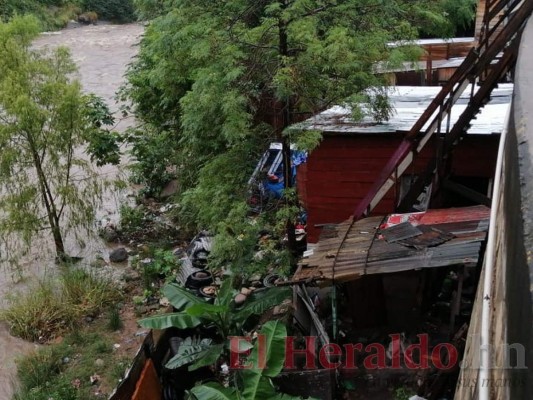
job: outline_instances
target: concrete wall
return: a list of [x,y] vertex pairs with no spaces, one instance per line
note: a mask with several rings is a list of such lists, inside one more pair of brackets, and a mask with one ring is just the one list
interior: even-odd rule
[[[490,297],[491,313],[490,352],[493,365],[498,367],[491,370],[489,381],[480,383],[490,387],[490,399],[533,399],[533,285],[533,180],[533,20],[530,20],[523,35],[515,78],[515,92],[512,113],[510,117],[509,131],[504,150],[504,158],[502,174],[502,186],[495,205],[498,213],[496,221],[490,222],[496,225],[495,268],[491,278],[493,283]],[[480,352],[479,334],[481,328],[482,280],[473,313],[464,361],[471,367],[462,369],[457,389],[455,400],[478,399],[477,390],[479,371],[476,367]],[[506,350],[504,344],[515,344],[516,348],[524,347],[524,359],[526,368],[505,368],[505,366],[515,367],[521,363],[516,352]]]

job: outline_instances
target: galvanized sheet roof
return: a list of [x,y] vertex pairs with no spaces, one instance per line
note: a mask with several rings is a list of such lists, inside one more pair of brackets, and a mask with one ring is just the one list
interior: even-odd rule
[[[295,126],[303,129],[316,130],[329,133],[354,134],[372,134],[404,132],[409,131],[441,89],[439,86],[398,86],[393,88],[390,97],[392,105],[395,111],[389,120],[378,124],[370,117],[366,117],[362,120],[356,122],[351,117],[351,110],[341,106],[335,106]],[[501,84],[492,92],[490,102],[482,109],[475,119],[471,121],[471,125],[467,133],[472,134],[500,134],[503,130],[506,116],[510,106],[513,90],[513,84]],[[459,100],[453,107],[451,113],[451,124],[455,122],[466,108],[471,90],[467,88]],[[430,120],[423,129],[429,127]],[[479,88],[475,87],[474,92]]]
[[408,45],[428,46],[429,45],[451,44],[464,43],[472,43],[473,46],[476,40],[475,37],[457,37],[455,38],[439,38],[423,39],[419,39],[412,41],[401,41],[389,42],[388,46],[392,47],[396,47]]
[[[330,237],[319,241],[312,255],[303,259],[293,277],[293,281],[302,281],[307,279],[334,280],[339,282],[353,280],[365,274],[390,273],[416,269],[436,267],[459,264],[477,263],[480,254],[481,246],[486,237],[490,213],[490,209],[484,206],[475,206],[471,207],[433,210],[420,213],[394,214],[384,217],[372,217],[363,219],[353,223],[349,220],[337,225],[329,231]],[[417,248],[394,242],[389,244],[381,234],[381,229],[407,222],[415,226],[434,228],[443,232],[444,242],[439,244],[433,243],[422,243]]]

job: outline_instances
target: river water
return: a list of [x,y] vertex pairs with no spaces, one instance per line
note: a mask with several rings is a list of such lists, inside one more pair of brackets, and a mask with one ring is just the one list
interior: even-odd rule
[[[124,81],[124,74],[128,65],[137,52],[137,46],[144,29],[141,24],[128,24],[126,25],[96,25],[43,34],[33,45],[37,48],[64,46],[70,47],[71,54],[79,69],[79,78],[85,91],[95,93],[106,100],[111,110],[115,111],[118,119],[117,129],[122,131],[135,122],[131,117],[120,119],[119,108],[114,99],[116,92]],[[35,345],[11,336],[5,325],[0,323],[0,400],[11,400],[15,368],[14,359],[35,348]],[[54,269],[53,257],[52,253],[41,253],[38,248],[24,263],[25,280],[21,283],[15,283],[9,271],[0,270],[0,304],[5,306],[5,298],[11,292],[22,289],[32,279],[43,276]],[[104,243],[97,239],[90,238],[83,249],[77,248],[74,242],[68,242],[67,246],[70,254],[85,256],[98,253],[107,254],[108,250]],[[118,207],[125,194],[117,195],[110,192],[105,195],[104,202],[99,214],[116,218]],[[122,177],[124,167],[103,167],[98,173],[111,179]],[[47,247],[48,243],[38,243],[35,247]]]

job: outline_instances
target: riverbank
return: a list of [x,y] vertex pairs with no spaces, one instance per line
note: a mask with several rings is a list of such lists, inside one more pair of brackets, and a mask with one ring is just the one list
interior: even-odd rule
[[69,0],[65,1],[57,0],[27,0],[23,1],[17,0],[4,0],[0,5],[0,20],[6,21],[15,15],[31,14],[35,16],[39,19],[44,30],[56,30],[64,28],[72,21],[78,20],[88,22],[93,18],[103,20],[110,20],[115,22],[124,23],[132,22],[136,19],[134,6],[132,0]]
[[[123,118],[115,101],[115,94],[122,83],[127,66],[137,52],[136,46],[144,29],[141,24],[127,24],[125,25],[94,25],[55,32],[51,35],[43,35],[33,44],[37,48],[67,46],[70,50],[73,58],[79,69],[78,76],[85,92],[93,92],[104,99],[120,120],[116,128],[122,132],[134,123],[133,117]],[[22,280],[14,283],[12,273],[7,270],[0,271],[0,301],[2,308],[6,306],[5,296],[16,291],[24,290],[35,280],[56,272],[53,255],[44,250],[50,247],[51,243],[44,241],[33,245],[32,251],[23,263]],[[10,400],[13,394],[12,385],[15,368],[14,360],[34,349],[34,344],[12,337],[4,324],[0,324],[0,347],[3,351],[0,355],[0,400]],[[68,238],[67,243],[69,254],[89,260],[98,256],[107,259],[111,250],[117,246],[109,246],[96,235],[86,238],[83,248],[72,238]],[[120,204],[127,201],[128,190],[118,193],[110,191],[105,194],[102,205],[97,214],[99,220],[105,218],[118,220]],[[117,167],[107,166],[98,170],[100,175],[110,179],[127,178],[125,173],[127,160],[123,160],[123,164]]]

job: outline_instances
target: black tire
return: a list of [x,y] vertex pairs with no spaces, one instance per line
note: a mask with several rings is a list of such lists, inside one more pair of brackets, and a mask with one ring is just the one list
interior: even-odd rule
[[275,286],[275,281],[276,281],[283,278],[280,275],[276,274],[268,274],[263,280],[263,286],[266,287],[271,287]]
[[202,287],[207,286],[213,283],[213,279],[212,275],[209,271],[205,270],[201,270],[193,272],[187,279],[185,286],[192,289],[198,289]]

